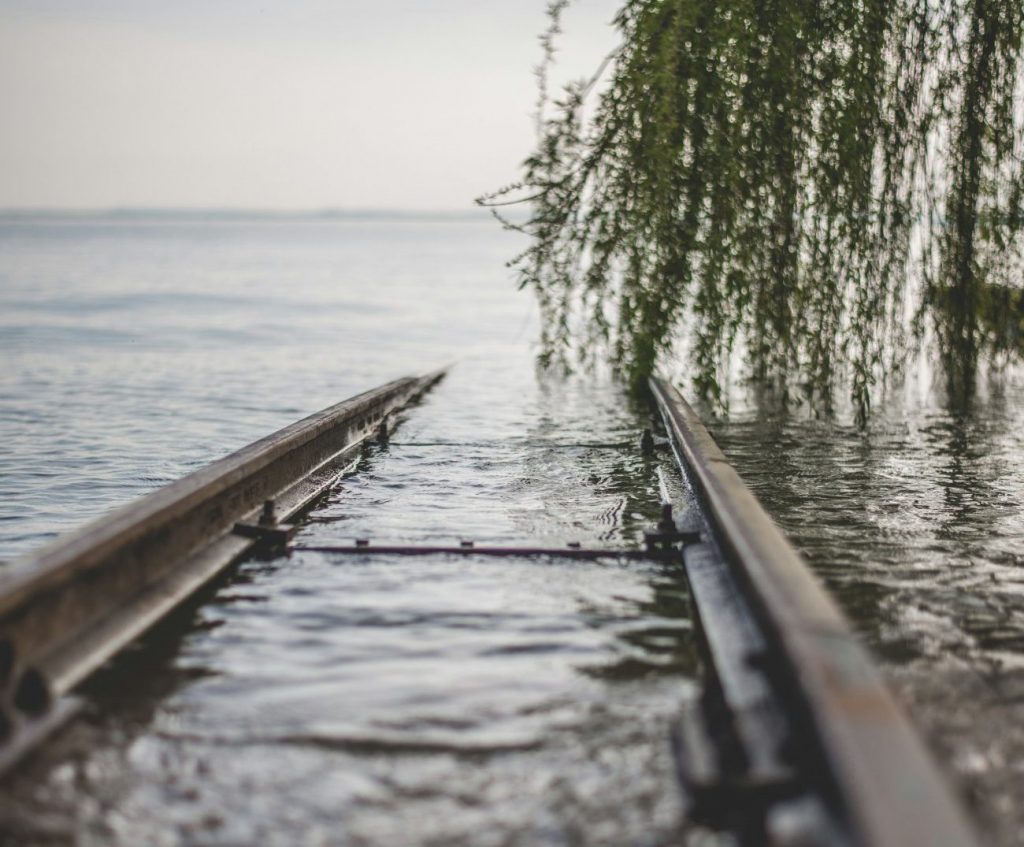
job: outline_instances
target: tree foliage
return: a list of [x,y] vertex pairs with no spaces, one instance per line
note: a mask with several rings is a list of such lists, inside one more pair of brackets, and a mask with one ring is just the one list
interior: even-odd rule
[[721,400],[725,375],[738,356],[753,379],[801,390],[827,409],[838,385],[846,385],[864,415],[875,383],[897,372],[909,345],[929,336],[940,350],[951,385],[969,391],[981,355],[1020,350],[1020,287],[1024,142],[1024,87],[1021,60],[1024,2],[1009,0],[626,0],[615,20],[622,43],[594,78],[573,83],[550,100],[546,74],[567,0],[552,0],[542,68],[538,142],[519,183],[481,199],[483,204],[530,203],[528,224],[505,223],[530,234],[529,247],[512,262],[522,284],[536,291],[544,318],[542,360],[550,364],[606,353],[627,378],[638,383],[682,343],[701,393]]

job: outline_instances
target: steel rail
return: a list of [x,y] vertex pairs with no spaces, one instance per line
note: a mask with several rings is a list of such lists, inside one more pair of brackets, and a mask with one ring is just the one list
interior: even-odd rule
[[281,522],[300,512],[325,492],[372,438],[386,439],[394,414],[426,392],[445,375],[440,371],[428,375],[399,379],[318,412],[52,542],[40,550],[0,566],[0,772],[12,764],[72,711],[73,698],[60,699],[94,670],[228,566],[253,553],[261,545],[282,543],[291,528]]
[[[843,616],[802,559],[725,458],[696,413],[670,383],[653,377],[650,386],[678,461],[708,519],[711,540],[722,553],[716,563],[709,543],[683,549],[691,591],[712,657],[733,665],[719,670],[716,684],[730,697],[730,686],[740,699],[762,683],[728,677],[768,666],[766,675],[784,699],[789,719],[796,719],[798,736],[787,739],[791,759],[794,748],[815,746],[824,766],[818,773],[824,793],[830,795],[856,844],[878,847],[965,847],[978,843],[957,802],[910,725],[887,690],[881,676]],[[720,635],[721,619],[710,619],[715,601],[724,597],[726,609],[742,622],[744,602],[766,643],[764,653],[729,657],[730,646],[738,643],[737,628]],[[741,719],[765,715],[760,700],[754,712],[741,705],[731,719],[734,730],[742,732]],[[688,767],[697,772],[707,768],[706,753],[691,754]],[[691,752],[705,742],[690,740]]]

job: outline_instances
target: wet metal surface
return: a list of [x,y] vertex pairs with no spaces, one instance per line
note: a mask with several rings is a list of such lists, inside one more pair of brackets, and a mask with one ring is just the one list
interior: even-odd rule
[[[758,835],[749,843],[863,844],[875,847],[921,844],[968,847],[978,843],[974,832],[903,714],[893,701],[870,657],[804,562],[728,462],[691,406],[663,379],[650,380],[673,447],[701,501],[715,540],[732,567],[718,568],[713,544],[688,545],[683,555],[702,642],[707,644],[716,681],[708,693],[721,693],[719,709],[705,708],[709,726],[723,708],[730,716],[715,736],[733,732],[745,753],[734,776],[785,795],[799,789],[806,796],[769,807],[765,814],[766,837]],[[805,821],[798,825],[791,815],[798,805]]]

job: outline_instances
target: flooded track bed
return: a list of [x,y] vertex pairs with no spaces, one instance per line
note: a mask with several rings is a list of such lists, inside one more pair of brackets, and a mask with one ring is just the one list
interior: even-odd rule
[[[657,503],[652,479],[636,450],[563,445],[632,441],[637,423],[615,391],[537,383],[532,366],[529,298],[515,292],[501,264],[520,247],[488,221],[135,222],[83,219],[70,222],[0,222],[0,438],[0,559],[16,555],[310,412],[393,377],[457,359],[480,403],[435,405],[429,417],[416,412],[388,450],[368,461],[304,531],[321,539],[457,541],[461,536],[506,543],[625,543],[650,518],[643,503]],[[872,648],[948,772],[956,776],[995,843],[1021,844],[1024,801],[1020,615],[1024,453],[1024,397],[1011,373],[972,409],[950,415],[938,402],[895,397],[866,432],[767,410],[735,410],[731,421],[710,426],[730,459],[814,565]],[[303,823],[310,843],[328,843],[339,834],[328,796],[350,796],[315,777],[331,756],[307,747],[218,743],[233,737],[216,712],[258,720],[276,675],[318,660],[314,640],[277,615],[278,579],[301,577],[286,562],[249,564],[231,581],[173,620],[89,686],[95,706],[28,775],[10,786],[3,821],[30,825],[31,842],[108,844],[110,830],[130,844],[140,832],[162,832],[160,843],[245,843],[253,831],[281,841]],[[676,627],[658,628],[665,603],[679,603],[668,575],[646,564],[607,562],[633,578],[620,632],[606,629],[602,662],[613,667],[636,655],[627,631],[639,628],[643,670],[657,651],[679,650],[682,677],[694,659]],[[260,681],[228,672],[247,652],[220,652],[220,643],[245,645],[231,621],[273,637],[292,637],[307,650],[259,669]],[[679,687],[659,667],[639,682],[610,683],[579,672],[573,681],[607,697],[633,688],[652,700],[651,721],[666,721]],[[299,759],[309,763],[307,782],[285,765],[248,801],[245,792],[257,762]],[[328,576],[357,565],[310,558],[307,565]],[[201,713],[212,720],[209,744],[194,732]],[[659,822],[673,816],[672,796],[659,796]],[[213,762],[219,775],[210,794],[201,791]],[[461,466],[487,476],[480,486],[458,473]],[[571,563],[574,575],[608,572]],[[281,799],[294,782],[296,798],[294,809]],[[496,575],[509,565],[500,560],[485,563]],[[400,559],[395,576],[414,565]],[[462,444],[458,459],[445,442]],[[323,578],[303,591],[323,590]]]
[[[681,801],[670,752],[669,729],[697,667],[686,596],[677,564],[609,559],[591,562],[517,558],[345,556],[302,551],[249,563],[198,606],[185,627],[181,614],[87,684],[88,712],[10,781],[0,809],[11,844],[154,844],[480,844],[672,843],[680,837]],[[357,536],[383,542],[477,542],[634,547],[659,514],[658,459],[644,458],[637,443],[643,419],[628,412],[617,389],[560,385],[558,392],[470,391],[491,375],[483,362],[458,367],[394,433],[391,445],[377,449],[312,512],[294,540],[301,544],[350,543]]]

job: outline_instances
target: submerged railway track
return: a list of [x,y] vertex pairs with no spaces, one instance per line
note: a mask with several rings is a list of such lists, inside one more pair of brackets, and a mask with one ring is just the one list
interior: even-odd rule
[[386,440],[399,412],[443,378],[440,373],[394,381],[311,416],[0,569],[0,771],[11,769],[77,712],[76,687],[105,662],[222,571],[262,550],[315,550],[326,555],[506,556],[655,558],[675,564],[689,587],[704,671],[702,690],[681,709],[672,739],[681,789],[693,824],[731,833],[744,844],[809,845],[967,845],[976,843],[963,814],[843,616],[723,456],[693,410],[669,383],[652,378],[651,391],[660,421],[660,439],[645,437],[644,449],[655,449],[656,440],[674,453],[681,478],[663,486],[663,517],[638,547],[626,549],[483,546],[466,541],[454,546],[376,544],[367,539],[348,544],[305,546],[293,542],[291,521],[331,488],[369,442]]

